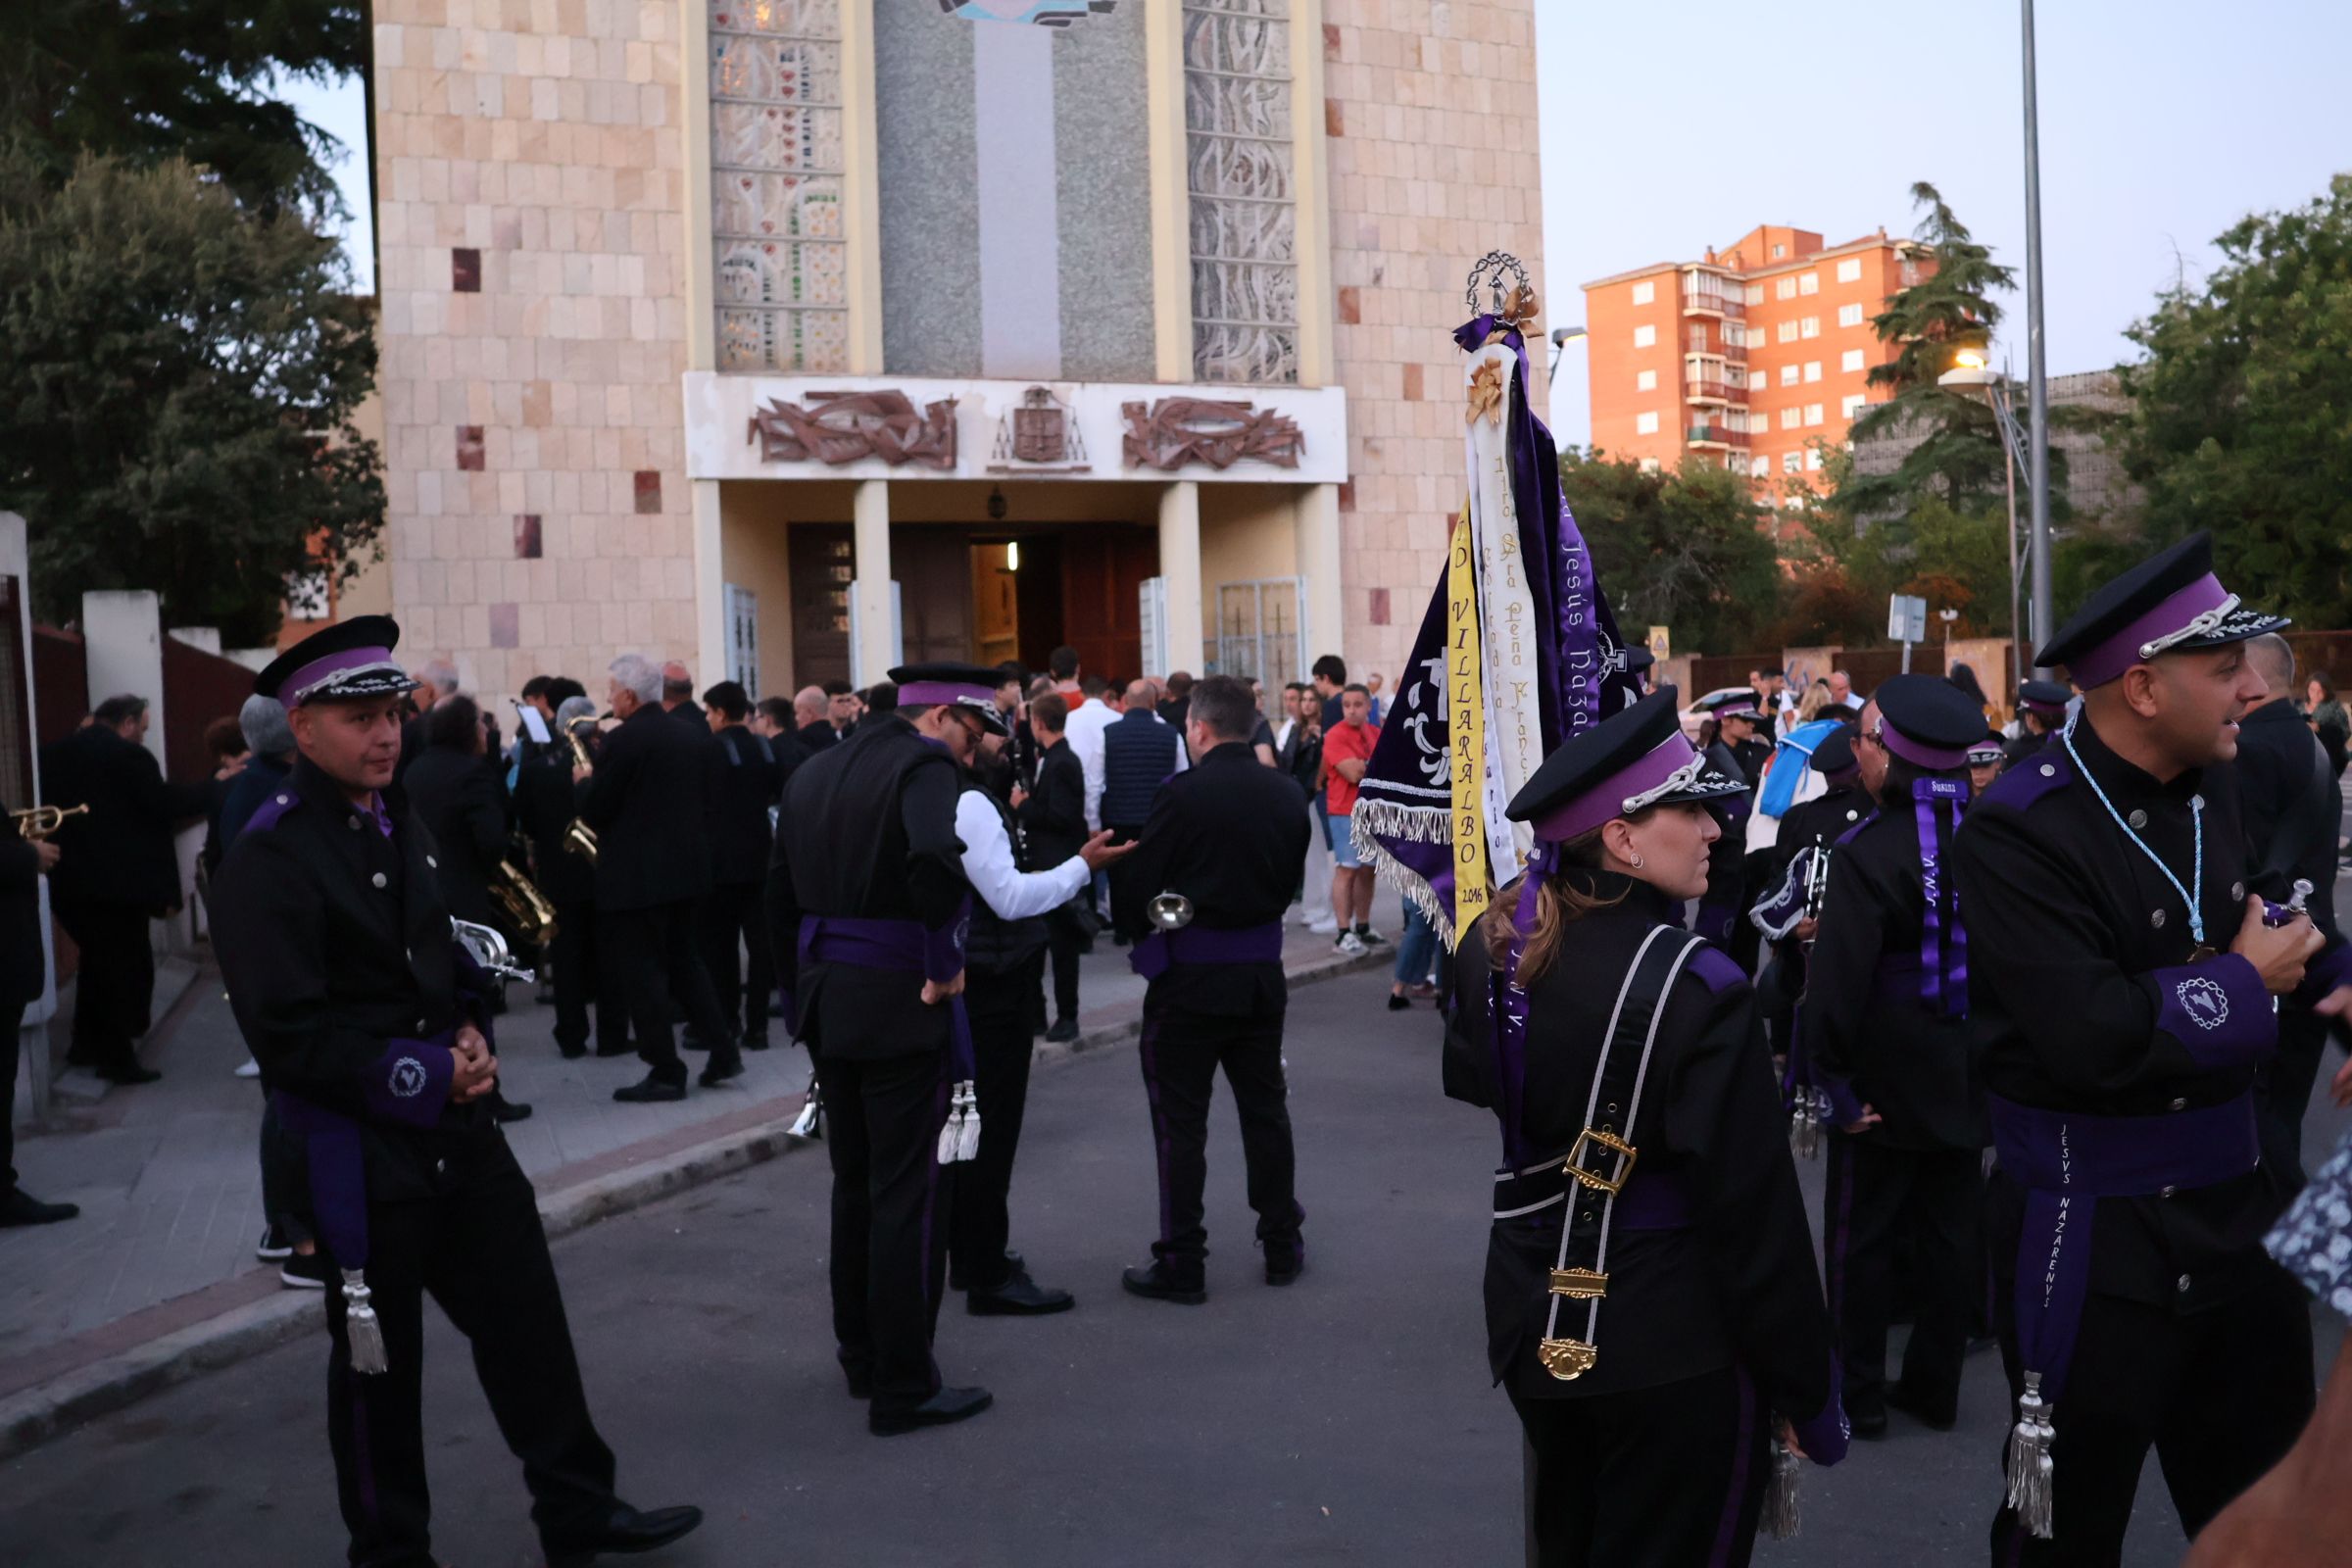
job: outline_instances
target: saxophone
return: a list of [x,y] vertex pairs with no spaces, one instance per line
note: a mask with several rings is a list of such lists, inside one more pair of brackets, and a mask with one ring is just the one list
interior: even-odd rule
[[[599,850],[598,839],[593,829],[575,816],[564,835],[566,850],[581,857],[593,867],[597,862]],[[593,772],[593,762],[587,750],[582,733],[584,727],[592,729],[599,720],[584,716],[566,726],[565,734],[579,768]]]

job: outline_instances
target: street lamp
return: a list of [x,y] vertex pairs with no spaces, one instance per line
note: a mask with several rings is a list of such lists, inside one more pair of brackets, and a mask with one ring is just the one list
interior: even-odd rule
[[2045,360],[2034,21],[2034,0],[2021,0],[2027,262],[2029,441],[2031,496],[2031,562],[2033,623],[2037,651],[2054,633],[2049,500],[2048,416]]
[[1556,377],[1557,367],[1567,344],[1573,340],[1588,336],[1588,329],[1583,325],[1564,325],[1555,328],[1550,334],[1552,354],[1547,370],[1547,380]]
[[[1937,377],[1937,386],[1961,396],[1981,399],[1990,406],[2003,440],[2008,520],[2012,690],[2018,689],[2023,680],[2023,653],[2020,647],[2020,588],[2016,470],[2025,461],[2026,436],[2015,417],[2012,384],[2004,374],[1989,368],[1984,349],[1965,345],[1954,354],[1954,368]],[[2047,639],[2037,622],[2036,641]]]

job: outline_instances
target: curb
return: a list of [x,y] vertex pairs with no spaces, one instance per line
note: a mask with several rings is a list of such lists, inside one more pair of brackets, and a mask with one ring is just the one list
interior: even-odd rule
[[[324,1330],[323,1295],[275,1293],[69,1371],[0,1400],[0,1462],[12,1459],[87,1422],[193,1379]],[[595,1223],[786,1155],[807,1145],[787,1132],[802,1104],[787,1097],[773,1117],[617,1170],[606,1172],[540,1196],[539,1212],[551,1242]],[[1140,1038],[1141,1016],[1090,1029],[1073,1042],[1038,1045],[1033,1061],[1041,1066],[1098,1054]],[[1317,958],[1285,975],[1290,986],[1312,984],[1388,964],[1394,954],[1385,949],[1359,956]]]

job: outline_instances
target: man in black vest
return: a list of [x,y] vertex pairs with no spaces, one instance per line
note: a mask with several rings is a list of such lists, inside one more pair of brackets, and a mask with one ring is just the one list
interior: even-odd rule
[[1038,993],[1049,937],[1045,916],[1066,905],[1089,885],[1093,871],[1123,859],[1134,848],[1113,849],[1108,829],[1090,838],[1073,854],[1028,860],[1043,869],[1027,870],[1017,849],[1011,811],[982,782],[1007,746],[1004,736],[985,732],[964,773],[955,818],[963,874],[974,893],[966,949],[966,1006],[974,1046],[976,1098],[982,1128],[976,1158],[957,1167],[951,1243],[951,1288],[965,1290],[967,1310],[974,1315],[1038,1315],[1065,1310],[1075,1303],[1068,1291],[1036,1286],[1019,1253],[1009,1250],[1008,1190],[1023,1118],[1033,1054],[1029,1007]]
[[1139,679],[1127,685],[1123,713],[1102,729],[1103,786],[1100,808],[1101,825],[1116,833],[1118,843],[1130,842],[1140,833],[1161,784],[1185,767],[1182,731],[1154,712],[1152,683]]
[[[1289,1285],[1303,1269],[1302,1211],[1295,1198],[1295,1161],[1281,1054],[1287,989],[1282,962],[1282,919],[1302,872],[1310,829],[1288,778],[1258,764],[1248,743],[1258,715],[1246,683],[1231,676],[1211,676],[1196,684],[1191,695],[1186,740],[1198,764],[1162,786],[1134,857],[1112,877],[1114,920],[1137,947],[1130,962],[1148,979],[1140,1055],[1157,1150],[1160,1217],[1152,1263],[1125,1270],[1123,1286],[1138,1296],[1192,1304],[1205,1300],[1203,1205],[1207,1113],[1216,1070],[1222,1065],[1241,1119],[1249,1193],[1269,1284]],[[1151,906],[1164,892],[1188,903],[1190,918],[1174,931],[1155,924]]]
[[228,848],[212,902],[214,943],[235,1014],[288,1129],[308,1144],[312,1207],[339,1289],[328,1290],[328,1428],[352,1562],[416,1568],[431,1564],[422,1404],[423,1297],[429,1293],[472,1346],[477,1374],[502,1433],[523,1467],[547,1562],[576,1568],[601,1553],[652,1550],[693,1530],[702,1516],[692,1507],[639,1513],[614,1496],[614,1459],[593,1426],[533,1191],[488,1109],[498,1082],[481,973],[453,942],[429,833],[387,796],[399,748],[398,701],[414,684],[391,659],[399,628],[386,616],[359,616],[314,635],[272,662],[254,684],[288,707],[300,760]]
[[1002,733],[991,668],[938,662],[892,670],[901,705],[801,766],[788,788],[770,865],[766,906],[791,1024],[815,1060],[833,1176],[830,1269],[836,1348],[853,1396],[870,1400],[869,1432],[885,1437],[972,1417],[993,1402],[987,1389],[944,1387],[931,1351],[950,1232],[940,1168],[966,1156],[973,1049],[964,1004],[964,942],[971,899],[956,825],[961,771],[983,733]]
[[686,1072],[672,1034],[672,997],[711,1054],[699,1082],[711,1088],[742,1073],[734,1027],[720,1007],[701,956],[696,908],[711,884],[708,820],[714,778],[710,762],[710,736],[661,709],[662,670],[640,655],[630,654],[613,661],[608,701],[620,723],[605,737],[593,769],[576,769],[580,819],[596,832],[599,844],[595,885],[601,961],[619,973],[642,1059],[649,1069],[644,1081],[613,1092],[617,1102],[671,1102],[684,1100]]
[[772,845],[771,808],[778,801],[786,772],[772,744],[750,727],[751,704],[741,684],[724,680],[703,693],[719,758],[717,804],[710,822],[712,887],[703,906],[705,956],[722,1013],[743,1018],[743,1047],[752,1050],[767,1049],[768,1002],[774,988],[772,951],[761,903],[761,889]]
[[2213,575],[2209,536],[2199,533],[2101,586],[2034,658],[2038,666],[2064,666],[2084,697],[2077,720],[1975,802],[1951,851],[1962,909],[1968,914],[1972,1020],[1980,1027],[1998,1169],[1989,1203],[1997,1325],[2020,1419],[2010,1454],[2012,1499],[1992,1525],[1993,1559],[2023,1565],[2118,1561],[2148,1448],[2155,1446],[2176,1509],[2191,1536],[2288,1448],[2313,1409],[2311,1318],[2302,1291],[2260,1245],[2288,1199],[2289,1176],[2262,1156],[2253,1083],[2278,1047],[2273,999],[2301,991],[2330,1017],[2352,1000],[2342,981],[2346,949],[2250,893],[2236,775],[2240,716],[2268,693],[2242,643],[2285,622],[2240,605]]

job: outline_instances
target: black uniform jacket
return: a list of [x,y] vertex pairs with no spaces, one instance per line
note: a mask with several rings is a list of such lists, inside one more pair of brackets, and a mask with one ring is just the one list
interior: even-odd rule
[[710,745],[716,761],[716,806],[710,823],[712,881],[725,885],[757,884],[763,881],[772,844],[769,808],[777,802],[784,774],[774,745],[742,723],[711,731]]
[[461,1105],[433,1100],[446,1090],[446,1073],[420,1093],[401,1068],[422,1054],[415,1046],[480,1014],[460,986],[447,909],[436,883],[437,851],[428,832],[391,802],[391,837],[305,760],[228,848],[211,902],[213,942],[244,1038],[261,1066],[264,1083],[360,1120],[370,1200],[404,1200],[445,1195],[479,1181],[519,1174],[484,1099]]
[[1979,1055],[1968,1017],[1954,1017],[1921,999],[1921,951],[1925,890],[1914,811],[1882,810],[1846,832],[1832,850],[1827,893],[1812,952],[1798,1024],[1817,1083],[1830,1090],[1838,1122],[1855,1118],[1866,1103],[1884,1119],[1864,1137],[1897,1149],[1980,1149],[1989,1143]]
[[52,878],[53,897],[61,903],[130,904],[155,914],[179,906],[183,898],[173,834],[176,821],[203,813],[207,804],[202,787],[168,783],[153,753],[102,724],[92,722],[41,751],[44,803],[65,807],[88,805],[89,813],[67,819],[55,836],[62,856]]
[[517,766],[514,795],[516,821],[531,844],[533,882],[553,905],[576,906],[594,898],[594,868],[585,857],[567,850],[565,836],[578,810],[572,770],[577,760],[568,745],[539,749]]
[[[1686,1188],[1695,1222],[1684,1231],[1620,1231],[1610,1238],[1595,1367],[1572,1382],[1554,1380],[1538,1361],[1565,1205],[1493,1224],[1485,1285],[1491,1366],[1497,1378],[1525,1396],[1576,1398],[1647,1388],[1739,1364],[1779,1411],[1800,1421],[1822,1412],[1831,1395],[1832,1335],[1770,1057],[1748,1030],[1749,987],[1730,958],[1709,946],[1687,962],[1665,1003],[1631,1140],[1639,1152],[1632,1182],[1674,1180]],[[1649,884],[1603,872],[1581,872],[1586,887],[1617,903],[1569,923],[1553,961],[1529,988],[1522,1120],[1529,1148],[1564,1156],[1578,1136],[1620,987],[1649,930],[1674,923],[1671,902]],[[1476,931],[1457,949],[1460,982],[1447,1045],[1447,1093],[1492,1107],[1498,1105],[1488,1003],[1491,967],[1484,941]],[[1562,1333],[1582,1338],[1582,1303],[1562,1301]]]
[[595,895],[600,911],[640,909],[701,897],[710,889],[709,817],[716,782],[712,737],[650,703],[642,705],[605,736],[590,778],[580,786],[579,815],[599,836]]
[[1798,851],[1818,845],[1830,850],[1842,835],[1872,813],[1876,806],[1857,784],[1832,788],[1822,795],[1791,807],[1782,817],[1773,848],[1772,884],[1776,888]]
[[2053,732],[2035,732],[2029,728],[2021,726],[2021,734],[2004,744],[2004,768],[2015,768],[2021,763],[2038,756],[2053,741]]
[[[1114,926],[1132,940],[1152,932],[1148,903],[1163,890],[1180,893],[1192,902],[1195,925],[1204,929],[1245,929],[1282,920],[1302,874],[1311,829],[1289,779],[1257,762],[1249,744],[1232,742],[1213,747],[1193,768],[1177,773],[1159,788],[1136,852],[1110,871]],[[1158,1004],[1222,1016],[1279,1015],[1288,1002],[1282,963],[1266,963],[1209,964],[1176,963],[1151,985],[1151,1001]]]
[[2247,848],[2248,881],[2253,890],[2278,903],[2288,902],[2294,880],[2306,880],[2314,886],[2307,906],[2316,926],[2331,935],[2338,929],[2332,892],[2342,800],[2323,744],[2288,699],[2281,697],[2254,710],[2241,719],[2236,764]]
[[1747,885],[1746,825],[1754,806],[1754,776],[1733,747],[1719,741],[1707,749],[1707,763],[1716,770],[1744,781],[1749,785],[1748,794],[1711,799],[1704,804],[1722,830],[1719,838],[1709,847],[1709,888],[1700,903],[1707,906],[1740,905],[1740,918],[1744,921],[1748,903],[1741,901]]
[[0,833],[0,1006],[27,1004],[38,998],[44,989],[46,957],[42,940],[38,896],[39,860],[32,845],[14,833]]
[[[1971,808],[1951,853],[1970,937],[1971,1012],[1984,1032],[1984,1077],[1990,1093],[2031,1106],[2115,1116],[2159,1116],[2231,1101],[2251,1088],[2254,1064],[2216,1057],[2197,1020],[2175,1001],[2195,945],[2181,897],[2111,817],[2057,740],[2003,775]],[[2237,1294],[2272,1268],[2259,1243],[2289,1196],[2278,1176],[2261,1166],[2239,1177],[2169,1197],[2099,1200],[2093,1230],[2091,1288],[2102,1293],[2191,1311]],[[2103,745],[2085,714],[2072,742],[2108,797],[2185,888],[2194,886],[2191,800],[2203,797],[2203,906],[2207,945],[2225,952],[2242,924],[2245,871],[2234,770],[2221,763],[2161,783]],[[2200,962],[2197,973],[2222,988],[2231,1021],[2276,1031],[2269,999],[2242,958]],[[2004,1182],[1993,1211],[1996,1265],[2014,1259],[2019,1189]]]
[[1041,754],[1034,785],[1017,810],[1031,865],[1041,867],[1055,865],[1079,853],[1087,837],[1085,817],[1085,786],[1082,764],[1065,739]]
[[456,917],[478,923],[493,922],[493,910],[487,888],[505,853],[506,825],[499,793],[487,761],[457,747],[434,746],[418,759],[404,777],[409,817],[424,826],[436,844],[437,874],[445,904]]
[[821,961],[799,963],[799,930],[803,914],[918,921],[927,932],[942,932],[957,919],[970,890],[961,870],[962,844],[954,830],[960,772],[946,748],[924,739],[908,721],[893,713],[871,717],[846,742],[829,747],[794,771],[768,867],[765,899],[778,975],[798,1008],[798,1037],[814,1051],[856,1059],[877,1059],[946,1049],[951,1011],[921,1001],[922,979],[909,972]]

